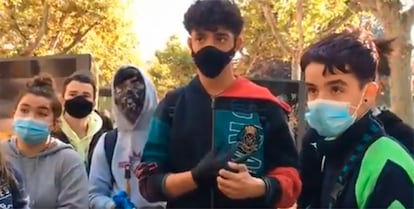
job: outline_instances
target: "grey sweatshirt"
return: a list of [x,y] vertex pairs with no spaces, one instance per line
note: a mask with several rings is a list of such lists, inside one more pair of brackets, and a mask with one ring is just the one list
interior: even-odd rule
[[11,139],[3,143],[3,148],[7,155],[10,162],[16,170],[21,173],[24,179],[24,186],[30,198],[30,209],[84,209],[88,208],[88,183],[86,171],[83,162],[71,146],[63,143],[56,139],[52,138],[48,149],[33,157],[25,157],[17,150],[16,143],[16,139]]

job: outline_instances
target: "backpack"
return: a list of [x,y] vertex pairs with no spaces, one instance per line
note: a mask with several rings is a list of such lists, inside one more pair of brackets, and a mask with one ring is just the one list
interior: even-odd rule
[[111,182],[114,183],[114,178],[111,167],[113,158],[114,150],[118,137],[118,132],[117,128],[114,129],[107,132],[104,138],[104,147],[105,157],[109,167],[111,176]]
[[[111,175],[111,179],[112,185],[115,181],[111,167],[112,165],[114,150],[118,137],[118,132],[117,128],[114,129],[106,132],[106,134],[104,138],[104,149],[106,160],[109,166]],[[181,97],[184,87],[181,87],[177,89],[175,94],[171,94],[171,98],[170,103],[168,106],[169,124],[172,124],[173,119],[175,112],[175,107],[177,103]]]

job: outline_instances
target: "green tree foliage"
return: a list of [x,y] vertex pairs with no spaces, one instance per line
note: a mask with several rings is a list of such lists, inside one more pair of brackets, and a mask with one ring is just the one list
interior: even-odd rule
[[385,38],[396,38],[393,44],[394,51],[390,57],[389,57],[391,69],[390,89],[391,101],[391,107],[394,112],[406,122],[414,126],[414,118],[413,111],[414,107],[411,95],[411,82],[410,84],[411,70],[410,66],[411,55],[413,47],[411,37],[411,30],[414,24],[414,5],[412,1],[390,0],[351,0],[351,2],[357,2],[360,9],[372,13],[382,24]]
[[94,57],[96,62],[96,66],[101,70],[104,83],[106,83],[112,75],[112,70],[121,64],[139,62],[135,48],[138,42],[136,37],[133,32],[132,18],[128,9],[130,2],[121,0],[68,0],[64,1],[44,0],[5,0],[0,3],[0,21],[2,28],[0,31],[0,56],[4,57],[27,56],[35,56],[74,53],[91,53]]
[[299,58],[304,48],[319,38],[339,29],[345,25],[356,21],[357,19],[354,11],[342,0],[310,0],[306,1],[288,0],[270,0],[266,1],[262,0],[239,0],[246,22],[245,33],[244,31],[246,52],[245,56],[249,57],[245,60],[250,68],[245,71],[258,70],[265,70],[256,68],[257,65],[268,66],[261,63],[266,62],[273,62],[274,60],[291,62],[293,67],[297,72]]
[[[285,0],[237,0],[241,7],[247,23],[245,33],[245,53],[239,65],[246,72],[255,71],[254,73],[262,76],[266,75],[257,71],[265,71],[273,62],[287,61],[291,62],[292,76],[295,80],[299,78],[299,68],[298,63],[301,53],[309,44],[330,33],[342,28],[345,24],[356,24],[361,14],[371,14],[381,23],[383,31],[375,31],[383,34],[385,38],[396,38],[393,48],[394,52],[390,57],[390,62],[392,73],[390,82],[391,104],[393,111],[407,122],[414,125],[413,104],[410,94],[410,80],[411,74],[410,63],[412,46],[410,38],[410,31],[414,23],[414,7],[411,1],[404,1],[405,5],[399,0]],[[271,62],[267,66],[264,62]]]
[[156,51],[155,55],[157,59],[152,64],[148,71],[152,78],[157,88],[159,97],[163,97],[168,91],[174,89],[178,87],[186,84],[191,78],[194,74],[194,66],[192,58],[190,53],[188,49],[182,45],[178,36],[173,34],[168,40],[164,49]]

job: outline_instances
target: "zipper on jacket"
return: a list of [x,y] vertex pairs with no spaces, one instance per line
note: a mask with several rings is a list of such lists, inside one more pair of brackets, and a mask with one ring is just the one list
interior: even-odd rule
[[[211,116],[212,120],[211,124],[212,128],[211,134],[211,151],[214,151],[215,147],[214,135],[215,133],[215,104],[217,95],[213,96],[211,96]],[[214,186],[210,191],[210,200],[211,208],[213,209],[214,207],[215,202],[214,199],[215,198],[214,193]]]

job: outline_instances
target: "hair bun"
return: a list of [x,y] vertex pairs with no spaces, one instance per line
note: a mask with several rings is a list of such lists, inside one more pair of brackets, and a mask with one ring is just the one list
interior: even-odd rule
[[48,74],[42,74],[35,76],[32,80],[28,82],[26,86],[29,88],[37,87],[42,88],[49,88],[53,89],[54,87],[54,81],[52,77]]

